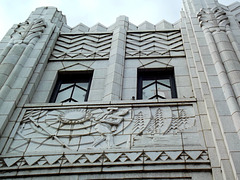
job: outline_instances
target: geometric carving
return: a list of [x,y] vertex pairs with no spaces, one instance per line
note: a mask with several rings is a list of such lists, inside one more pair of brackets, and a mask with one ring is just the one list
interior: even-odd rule
[[94,165],[99,165],[118,164],[120,161],[124,164],[135,163],[139,162],[143,164],[145,163],[154,162],[163,163],[170,162],[168,163],[175,162],[184,162],[190,160],[193,162],[209,162],[208,154],[206,150],[201,150],[193,151],[195,150],[183,151],[177,151],[173,150],[161,151],[162,150],[154,151],[145,151],[141,150],[127,151],[120,152],[122,151],[120,149],[119,152],[103,152],[105,151],[92,153],[84,152],[73,153],[69,152],[67,154],[43,155],[29,154],[25,154],[24,157],[16,155],[15,157],[0,157],[0,163],[2,166],[0,169],[6,167],[18,168],[21,167],[42,167],[46,166],[53,165],[64,167],[64,166],[69,167],[69,164],[74,165],[84,166],[84,165],[88,166],[89,164]]
[[143,66],[138,67],[138,69],[143,69],[150,68],[154,69],[155,68],[172,68],[174,67],[170,65],[168,61],[168,64],[166,64],[157,60],[153,60],[153,61],[147,63],[142,65]]
[[177,160],[177,159],[182,153],[182,151],[165,151],[165,152],[171,159],[172,160]]
[[10,167],[18,161],[21,157],[17,157],[15,158],[4,158],[4,161],[8,167]]
[[140,32],[142,33],[129,32],[127,35],[126,53],[126,57],[130,58],[133,57],[144,57],[175,56],[185,56],[184,52],[182,39],[181,34],[179,30],[172,30],[174,31],[158,32]]
[[195,160],[199,158],[199,157],[202,153],[202,151],[185,151],[187,155],[190,155],[188,156],[192,158],[191,159]]
[[[49,110],[27,110],[23,117],[20,125],[8,150],[8,153],[37,152],[51,151],[56,152],[68,151],[75,152],[88,149],[130,149],[142,147],[147,148],[151,147],[172,146],[182,146],[182,137],[179,133],[195,126],[195,117],[192,106],[183,106],[139,107],[134,108],[128,107],[106,107],[94,109],[77,108],[71,109],[61,109],[61,108]],[[198,143],[198,131],[194,134],[184,136],[184,141],[194,144]],[[50,164],[54,163],[58,157],[50,159],[46,156],[45,160]],[[88,155],[87,159],[91,162],[95,161],[95,155]],[[29,158],[27,161],[28,164],[33,164],[34,159]],[[133,154],[126,159],[133,161],[135,157]],[[116,157],[110,157],[109,161],[113,161]],[[75,161],[75,158],[68,160],[71,162]]]
[[56,43],[50,59],[54,60],[55,59],[83,59],[104,58],[108,58],[109,56],[112,37],[111,33],[88,34],[84,33],[86,34],[60,34],[58,39]]
[[61,69],[59,69],[60,72],[69,71],[88,71],[95,70],[90,67],[80,63],[75,63],[77,64],[73,64],[69,66],[65,67]]
[[120,156],[121,155],[123,154],[121,153],[109,153],[104,155],[112,162],[115,162]]

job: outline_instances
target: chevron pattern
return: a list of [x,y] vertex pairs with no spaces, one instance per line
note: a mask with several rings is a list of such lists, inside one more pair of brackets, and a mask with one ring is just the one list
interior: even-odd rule
[[73,59],[84,59],[103,58],[108,58],[109,56],[112,37],[112,33],[103,33],[95,34],[89,33],[85,33],[83,34],[60,34],[56,43],[50,59],[52,60]]
[[184,52],[182,39],[181,34],[179,30],[173,30],[175,31],[155,32],[139,32],[141,33],[134,32],[128,33],[127,38],[126,52],[126,56],[127,58],[136,57],[147,57],[176,56],[184,56],[185,54]]
[[7,167],[16,168],[34,168],[39,167],[43,168],[47,166],[69,167],[73,165],[76,166],[103,165],[134,164],[165,163],[191,163],[195,162],[202,163],[208,163],[209,159],[207,151],[203,150],[179,151],[168,150],[162,151],[149,151],[135,150],[133,151],[103,152],[89,153],[85,152],[83,153],[79,152],[55,154],[43,155],[32,155],[28,154],[23,156],[4,156],[0,157],[0,171]]

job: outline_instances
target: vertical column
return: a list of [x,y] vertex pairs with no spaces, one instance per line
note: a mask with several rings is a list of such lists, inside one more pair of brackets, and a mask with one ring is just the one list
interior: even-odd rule
[[[14,31],[10,36],[10,40],[8,44],[0,56],[0,75],[7,78],[1,79],[0,90],[0,136],[12,115],[18,103],[21,98],[26,87],[41,57],[43,52],[47,46],[50,38],[53,34],[53,32],[59,33],[60,29],[58,27],[63,24],[65,20],[60,12],[58,12],[56,8],[43,7],[35,10],[29,17],[27,21],[18,25]],[[45,62],[47,62],[48,58],[45,58]]]
[[[227,116],[223,116],[220,111],[223,109],[222,107],[227,104],[227,108],[230,112],[232,122],[229,120],[228,124],[232,124],[236,127],[226,131],[226,127],[222,128],[222,134],[224,138],[224,143],[226,146],[229,159],[225,158],[221,159],[221,166],[222,170],[224,176],[231,179],[238,179],[240,170],[236,156],[240,154],[240,146],[239,139],[240,125],[239,121],[240,117],[240,110],[239,103],[238,99],[240,90],[239,91],[240,75],[240,65],[236,54],[230,40],[227,35],[226,31],[226,27],[230,24],[227,17],[225,12],[218,7],[213,8],[202,9],[198,16],[198,17],[206,39],[218,77],[223,93],[224,97],[220,101],[215,100],[216,108],[218,105],[219,121],[220,126],[223,126],[223,119],[227,118]],[[219,141],[216,137],[215,141],[218,142]],[[219,110],[219,106],[221,107]]]
[[223,11],[218,8],[214,8],[212,9],[202,9],[200,13],[198,14],[200,22],[205,34],[207,40],[209,44],[209,48],[219,77],[219,80],[223,88],[225,97],[235,125],[236,129],[240,136],[240,125],[239,121],[240,117],[240,107],[239,109],[240,101],[240,64],[230,41],[226,33],[226,26],[229,26],[229,22],[227,16]]
[[103,100],[104,101],[121,100],[122,92],[123,76],[125,57],[125,53],[126,39],[128,27],[129,22],[127,17],[123,16],[121,16],[117,18],[115,28],[113,32],[113,35],[111,47],[109,62],[109,66],[107,70],[107,74],[105,84],[105,90]]

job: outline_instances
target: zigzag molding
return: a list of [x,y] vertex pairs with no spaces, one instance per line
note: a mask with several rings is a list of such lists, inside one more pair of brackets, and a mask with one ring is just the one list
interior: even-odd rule
[[80,59],[85,58],[83,59],[92,58],[108,58],[110,51],[112,37],[112,33],[107,33],[95,34],[89,33],[91,34],[60,34],[60,35],[56,43],[51,56],[50,58],[51,60],[62,59],[69,59],[76,58]]
[[117,151],[110,152],[112,151],[92,152],[91,153],[85,152],[71,152],[51,154],[38,154],[40,155],[32,154],[27,154],[23,156],[19,155],[13,156],[14,155],[6,156],[0,156],[0,171],[4,170],[8,168],[14,169],[29,168],[43,168],[49,166],[61,167],[78,166],[86,166],[93,165],[97,166],[112,165],[144,164],[155,163],[161,164],[174,163],[209,163],[208,151],[204,150],[191,150],[187,151],[177,150],[151,151],[137,150],[130,151]]
[[127,36],[126,55],[126,57],[130,58],[141,57],[146,57],[173,56],[185,56],[182,39],[180,31],[176,30],[175,31],[155,32],[143,32],[139,33],[135,32],[129,32]]

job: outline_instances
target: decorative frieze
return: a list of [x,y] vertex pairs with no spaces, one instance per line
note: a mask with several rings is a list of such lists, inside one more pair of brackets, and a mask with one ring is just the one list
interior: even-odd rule
[[6,168],[29,168],[40,167],[42,168],[50,166],[61,167],[78,166],[101,165],[112,165],[137,164],[148,164],[152,163],[157,164],[164,164],[173,162],[178,163],[188,162],[189,163],[195,162],[202,163],[209,163],[209,159],[208,154],[206,150],[190,150],[186,151],[180,150],[151,151],[135,150],[131,150],[127,151],[123,151],[115,152],[117,151],[85,152],[73,153],[69,152],[58,154],[60,153],[52,154],[27,154],[23,156],[16,155],[14,156],[0,156],[0,171]]
[[[187,141],[191,142],[191,138],[198,138],[196,141],[192,141],[192,146],[201,146],[201,143],[199,143],[199,135],[197,131],[195,114],[191,105],[185,105],[181,106],[146,107],[133,108],[131,107],[114,107],[90,109],[78,108],[71,109],[39,110],[27,110],[23,117],[9,149],[7,153],[31,152],[60,151],[77,151],[91,149],[130,149],[142,147],[146,148],[151,147],[177,147],[181,148],[183,141]],[[182,136],[186,130],[192,134],[185,133],[184,140]],[[166,143],[167,137],[173,140]]]

